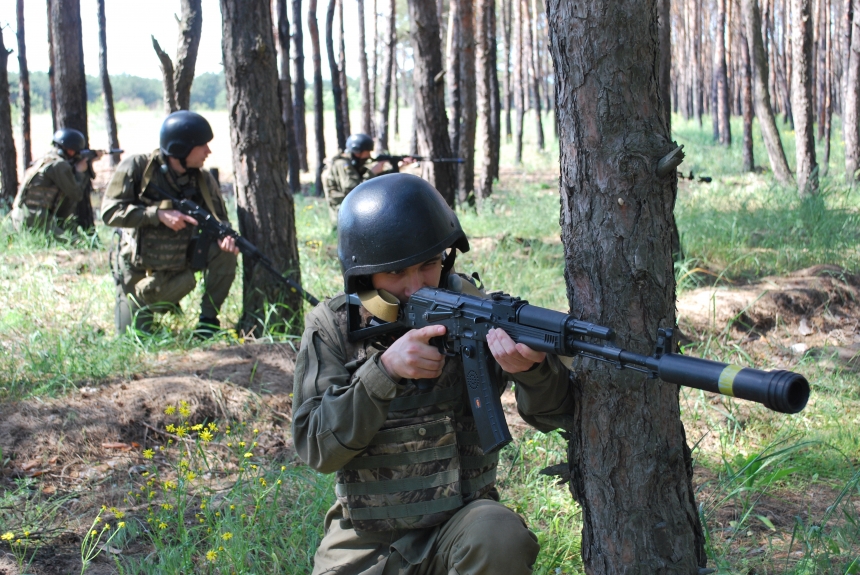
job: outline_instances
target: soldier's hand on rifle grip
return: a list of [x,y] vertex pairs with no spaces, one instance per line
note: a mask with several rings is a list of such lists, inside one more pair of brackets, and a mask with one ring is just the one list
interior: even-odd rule
[[240,251],[237,245],[234,237],[230,236],[226,236],[218,240],[218,245],[221,250],[227,252],[237,255]]
[[157,214],[159,221],[172,230],[177,231],[184,229],[187,224],[195,225],[199,224],[197,220],[177,210],[166,210],[158,209]]
[[89,168],[89,164],[88,160],[84,159],[82,159],[75,163],[75,170],[78,172],[82,173],[86,172]]
[[543,362],[547,353],[536,351],[522,343],[515,343],[503,329],[490,329],[487,335],[487,342],[490,352],[502,368],[507,372],[511,374],[527,371],[536,365]]
[[433,338],[444,335],[446,330],[444,325],[431,325],[420,329],[411,330],[394,342],[380,357],[380,362],[389,376],[398,381],[403,378],[410,379],[432,379],[440,376],[445,363],[445,356],[429,341]]
[[405,166],[413,163],[416,161],[414,157],[410,156],[408,156],[404,158],[403,159],[400,163],[401,166]]

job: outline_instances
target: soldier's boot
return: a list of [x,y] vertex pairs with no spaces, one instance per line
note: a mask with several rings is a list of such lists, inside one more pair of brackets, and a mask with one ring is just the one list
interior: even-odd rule
[[214,331],[209,328],[210,336],[220,329],[220,323],[218,316],[220,309],[227,297],[232,284],[235,278],[237,258],[234,254],[222,251],[217,245],[213,245],[210,249],[208,264],[204,274],[204,291],[201,304],[201,311],[198,331],[205,329],[205,325],[217,327]]

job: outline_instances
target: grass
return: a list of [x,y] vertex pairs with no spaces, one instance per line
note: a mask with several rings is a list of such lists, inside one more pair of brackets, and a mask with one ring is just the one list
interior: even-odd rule
[[[162,450],[133,454],[126,501],[98,501],[98,493],[80,494],[99,504],[79,520],[63,509],[69,494],[31,496],[40,486],[36,479],[10,487],[2,494],[3,533],[14,535],[1,545],[26,563],[45,541],[22,535],[64,527],[91,535],[82,541],[82,567],[98,553],[114,557],[121,573],[208,572],[307,572],[321,533],[322,517],[333,499],[331,479],[288,461],[272,461],[254,453],[254,429],[235,421],[196,420],[183,415],[179,405],[170,427],[160,430],[183,438],[166,440]],[[855,373],[824,368],[805,358],[796,368],[813,381],[813,399],[805,412],[792,416],[777,415],[760,407],[682,388],[682,417],[693,452],[697,491],[710,565],[722,573],[860,573],[860,433],[860,387]],[[35,234],[15,234],[0,230],[0,347],[0,402],[61,396],[77,388],[122,380],[201,347],[236,345],[238,336],[225,329],[214,342],[201,342],[192,336],[201,292],[197,289],[181,303],[186,315],[166,316],[153,337],[113,337],[113,284],[106,261],[111,232],[99,226],[99,242],[67,244]],[[708,120],[703,128],[675,117],[675,136],[688,153],[682,171],[713,177],[711,184],[681,181],[676,212],[686,258],[676,266],[680,292],[705,284],[732,284],[827,262],[858,271],[858,199],[843,183],[837,130],[827,177],[822,177],[822,194],[810,200],[798,200],[795,191],[775,185],[769,173],[741,174],[739,144],[726,151],[712,144]],[[557,143],[549,137],[549,151],[540,154],[527,142],[525,165],[506,176],[480,210],[458,212],[473,247],[457,267],[480,272],[487,284],[553,309],[567,310],[558,219]],[[567,443],[558,435],[528,431],[503,452],[499,480],[504,503],[523,514],[543,545],[535,573],[558,575],[584,572],[580,554],[582,517],[567,488],[538,471],[566,461]],[[299,195],[295,200],[303,284],[314,296],[327,297],[342,289],[334,234],[321,199]],[[719,325],[692,352],[699,356],[769,368],[769,358],[753,357]],[[237,322],[241,311],[239,276],[223,309],[224,326]],[[43,516],[16,503],[28,498],[42,506]],[[513,146],[504,145],[502,165],[513,165]],[[764,148],[756,135],[756,161],[766,165]],[[792,134],[783,133],[787,155],[793,164]],[[293,341],[270,330],[264,341]],[[405,142],[394,142],[392,150],[406,150]],[[104,552],[110,548],[127,551],[122,555]],[[737,143],[741,124],[732,125]]]

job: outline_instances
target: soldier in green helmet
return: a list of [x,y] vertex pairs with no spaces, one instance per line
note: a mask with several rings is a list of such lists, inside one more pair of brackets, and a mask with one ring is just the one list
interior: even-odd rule
[[88,160],[80,158],[80,153],[87,148],[85,135],[78,130],[67,128],[63,128],[56,131],[52,139],[53,149],[33,164],[25,174],[24,180],[13,202],[11,220],[15,229],[20,231],[24,227],[48,231],[59,237],[68,231],[73,231],[73,218],[77,204],[90,189],[91,170]]
[[[336,473],[336,502],[325,518],[325,535],[315,555],[314,575],[325,573],[427,575],[529,574],[539,551],[538,540],[518,514],[501,504],[495,484],[499,453],[485,454],[479,445],[476,425],[469,406],[462,359],[443,355],[429,340],[444,334],[445,326],[436,325],[406,332],[399,336],[350,341],[348,331],[365,327],[376,318],[393,321],[399,304],[423,287],[439,287],[480,294],[477,287],[452,269],[457,251],[466,252],[470,246],[455,214],[428,182],[408,174],[383,175],[356,187],[341,205],[338,226],[338,254],[344,276],[345,292],[322,302],[308,314],[295,370],[292,431],[297,452],[308,465],[322,473]],[[490,330],[487,340],[500,381],[514,380],[518,410],[526,421],[544,432],[555,428],[558,415],[569,413],[573,402],[567,371],[557,358],[515,343],[503,330]]]
[[227,211],[215,178],[202,168],[210,151],[208,143],[214,137],[208,121],[200,115],[189,111],[171,113],[164,121],[160,133],[160,148],[151,153],[130,156],[119,164],[109,183],[102,206],[102,219],[107,225],[122,229],[118,248],[111,261],[117,285],[115,312],[115,324],[118,333],[124,333],[130,325],[143,331],[150,331],[154,313],[175,310],[179,301],[196,287],[195,271],[203,271],[204,291],[198,328],[198,335],[209,336],[220,327],[218,314],[235,276],[238,249],[233,238],[225,237],[205,248],[208,253],[204,269],[196,270],[191,267],[191,254],[201,237],[197,228],[197,221],[175,209],[156,189],[160,187],[172,196],[189,199],[204,207],[220,221],[228,222]]
[[[376,162],[368,166],[367,164],[374,146],[372,138],[365,134],[353,134],[347,138],[344,152],[334,157],[330,162],[323,175],[323,190],[329,209],[330,218],[333,225],[337,225],[338,210],[345,197],[356,187],[363,182],[382,174],[388,173],[392,170],[386,167],[386,162]],[[402,161],[403,166],[413,162],[410,156]]]

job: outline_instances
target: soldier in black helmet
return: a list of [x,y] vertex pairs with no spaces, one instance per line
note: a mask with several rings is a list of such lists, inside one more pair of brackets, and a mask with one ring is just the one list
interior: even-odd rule
[[[364,181],[390,171],[386,166],[386,162],[377,162],[366,166],[374,146],[372,138],[364,134],[353,134],[347,138],[345,150],[330,161],[323,175],[323,186],[332,224],[337,224],[338,210],[345,197],[357,186]],[[413,158],[405,158],[401,164],[406,165],[413,162]]]
[[[154,189],[156,185],[175,197],[182,196],[204,207],[220,221],[228,221],[227,211],[214,177],[202,168],[210,152],[208,143],[214,137],[208,121],[199,114],[188,111],[179,111],[169,115],[163,122],[160,133],[160,147],[151,153],[129,156],[119,164],[107,188],[102,206],[102,219],[108,225],[122,229],[119,245],[111,260],[117,287],[115,313],[115,324],[118,333],[124,333],[130,325],[145,332],[150,329],[154,312],[174,311],[182,298],[195,288],[195,270],[190,267],[190,254],[199,237],[196,220],[177,210]],[[218,314],[235,276],[237,249],[234,238],[226,237],[208,247],[208,261],[203,273],[205,285],[198,328],[198,335],[209,336],[220,327]]]
[[[437,325],[405,332],[401,337],[350,342],[347,336],[348,324],[362,328],[374,317],[389,321],[396,319],[397,305],[423,286],[477,292],[478,288],[452,269],[457,251],[468,251],[470,246],[455,214],[428,182],[408,174],[384,175],[357,186],[341,205],[338,226],[338,254],[344,276],[345,292],[322,302],[305,318],[306,325],[295,369],[292,431],[297,453],[313,468],[324,473],[336,473],[336,502],[325,518],[325,535],[317,551],[313,573],[431,575],[530,574],[539,550],[538,541],[519,515],[500,504],[495,484],[498,455],[482,453],[467,396],[462,360],[443,356],[429,339],[443,335],[446,327]],[[572,400],[566,371],[557,358],[515,343],[503,330],[490,330],[487,340],[498,370],[506,372],[498,381],[514,380],[518,410],[527,422],[544,431],[554,429],[553,416],[570,412]]]
[[77,204],[89,189],[91,175],[88,160],[79,158],[79,153],[87,148],[85,135],[78,130],[67,128],[56,130],[52,140],[53,149],[38,160],[26,171],[24,180],[14,200],[11,218],[14,227],[19,230],[23,227],[43,229],[59,236],[73,229],[72,219]]

